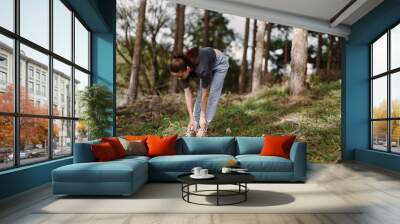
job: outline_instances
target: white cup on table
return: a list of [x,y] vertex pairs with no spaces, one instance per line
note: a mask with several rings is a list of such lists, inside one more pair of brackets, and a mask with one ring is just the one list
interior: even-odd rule
[[200,176],[207,176],[208,174],[208,169],[201,169],[200,172]]
[[202,175],[201,174],[202,167],[196,167],[192,168],[191,172],[195,175],[198,176]]

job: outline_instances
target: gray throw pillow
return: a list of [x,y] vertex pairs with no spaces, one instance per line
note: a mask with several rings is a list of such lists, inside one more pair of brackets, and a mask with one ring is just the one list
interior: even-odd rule
[[120,137],[118,138],[123,147],[128,155],[135,155],[146,156],[147,154],[147,150],[144,141],[138,140],[134,140],[130,141]]

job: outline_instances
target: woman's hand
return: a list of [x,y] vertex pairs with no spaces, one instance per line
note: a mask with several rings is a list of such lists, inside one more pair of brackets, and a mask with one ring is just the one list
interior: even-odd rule
[[207,123],[205,117],[206,116],[200,116],[199,124],[200,128],[201,128],[205,130],[206,130]]
[[187,132],[194,132],[195,130],[195,123],[193,119],[190,119],[190,120],[187,127]]
[[196,132],[195,127],[195,123],[194,119],[191,118],[189,121],[186,132],[185,136],[189,137],[194,136],[195,136]]
[[196,136],[199,137],[206,137],[207,135],[207,123],[205,117],[206,116],[200,116],[200,120],[199,123],[200,127],[197,131]]

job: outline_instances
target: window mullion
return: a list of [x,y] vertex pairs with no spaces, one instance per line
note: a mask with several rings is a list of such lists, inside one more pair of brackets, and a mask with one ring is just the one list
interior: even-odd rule
[[[53,158],[53,124],[52,120],[53,112],[53,92],[52,94],[53,86],[53,59],[52,55],[49,55],[49,61],[48,82],[48,100],[49,107],[48,112],[50,117],[48,120],[48,145],[49,159]],[[49,0],[49,48],[50,52],[53,52],[53,0]]]
[[[390,119],[392,117],[391,114],[391,76],[390,72],[387,76],[387,99],[387,108],[388,112],[387,113],[387,117],[389,118],[388,122],[387,123],[388,127],[387,128],[388,136],[387,141],[388,139],[388,146],[387,151],[390,152],[391,152],[391,146],[392,142],[391,137],[391,126],[392,121]],[[390,28],[387,33],[387,71],[391,70],[390,69]]]
[[[19,77],[20,69],[20,46],[19,39],[15,38],[14,41],[14,69],[13,67],[14,75],[14,112],[18,114],[20,111],[20,107],[19,103],[20,97],[20,81]],[[19,139],[20,133],[20,121],[19,117],[14,116],[14,127],[13,131],[14,131],[13,137],[14,141],[14,166],[20,166],[20,156],[19,152],[20,146],[20,137]],[[20,29],[19,30],[20,25],[19,14],[20,4],[20,0],[14,0],[14,29],[17,35],[19,35]]]
[[[72,34],[71,43],[72,48],[71,51],[71,56],[72,62],[74,66],[71,67],[71,85],[72,97],[71,114],[72,112],[71,117],[76,118],[75,115],[75,23],[74,19],[75,17],[75,13],[76,12],[72,11],[71,19],[72,27],[71,31],[72,29],[71,36]],[[72,121],[71,141],[71,145],[72,155],[74,154],[75,136],[75,131],[76,121]]]
[[373,55],[373,48],[371,44],[369,47],[370,51],[369,60],[370,63],[369,70],[370,68],[369,75],[370,76],[369,81],[370,88],[369,95],[369,110],[370,119],[369,126],[370,136],[369,134],[370,139],[369,143],[370,145],[370,149],[373,149],[373,140],[374,142],[373,135],[373,120],[372,122],[373,116],[373,78],[372,80],[373,74],[373,59],[372,61]]

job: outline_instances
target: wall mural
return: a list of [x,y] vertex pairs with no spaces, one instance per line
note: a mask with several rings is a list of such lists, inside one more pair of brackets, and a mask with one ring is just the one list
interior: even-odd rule
[[117,134],[156,134],[167,135],[171,134],[199,136],[261,136],[265,133],[280,135],[293,134],[308,144],[309,160],[316,162],[337,162],[340,158],[340,134],[341,38],[293,27],[195,8],[160,0],[118,0],[117,35]]

